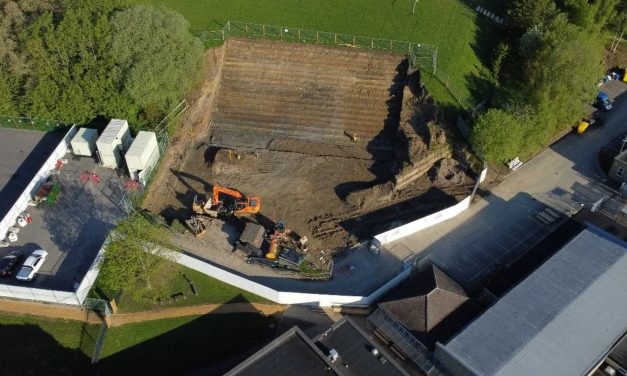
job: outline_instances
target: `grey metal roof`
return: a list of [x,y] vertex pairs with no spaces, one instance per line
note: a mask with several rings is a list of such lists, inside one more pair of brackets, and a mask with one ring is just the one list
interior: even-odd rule
[[350,376],[356,375],[383,376],[407,376],[409,375],[394,359],[383,347],[377,346],[361,328],[348,317],[345,317],[315,339],[316,344],[325,353],[334,348],[338,352],[339,356],[336,362],[341,370],[343,375]]
[[224,376],[264,376],[268,375],[279,376],[290,376],[294,375],[311,376],[323,376],[342,375],[339,371],[315,345],[298,327],[294,327],[263,348],[229,372]]
[[141,157],[147,147],[151,147],[152,146],[156,147],[157,141],[155,132],[144,131],[140,131],[127,151],[125,155],[127,156],[136,156]]
[[97,141],[97,144],[107,145],[112,143],[117,138],[121,137],[128,128],[128,123],[126,120],[118,119],[111,119]]
[[476,375],[520,376],[548,374],[558,376],[584,375],[602,359],[627,328],[627,249],[625,243],[598,229],[590,227],[579,234],[526,279],[514,288],[446,345],[442,349]]

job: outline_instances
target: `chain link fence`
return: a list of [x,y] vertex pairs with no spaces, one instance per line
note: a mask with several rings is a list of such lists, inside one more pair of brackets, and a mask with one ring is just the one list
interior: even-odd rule
[[194,34],[208,46],[227,41],[230,37],[260,38],[274,40],[280,40],[301,43],[306,43],[355,48],[366,50],[387,52],[406,55],[414,67],[434,77],[457,102],[461,107],[467,110],[472,110],[474,106],[467,96],[462,95],[463,91],[452,82],[451,75],[437,67],[438,48],[434,45],[407,41],[403,41],[372,37],[361,36],[283,26],[262,24],[234,21],[228,21],[221,30],[195,30]]

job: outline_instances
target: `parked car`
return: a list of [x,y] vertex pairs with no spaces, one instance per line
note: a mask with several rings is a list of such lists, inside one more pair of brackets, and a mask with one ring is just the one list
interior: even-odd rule
[[579,134],[581,134],[585,133],[588,128],[591,127],[595,128],[602,127],[604,123],[602,119],[594,117],[586,118],[582,119],[574,128],[574,130]]
[[0,276],[4,277],[12,275],[15,268],[21,261],[23,258],[23,254],[18,251],[13,251],[7,255],[0,260]]
[[28,257],[24,263],[15,278],[22,281],[31,281],[35,276],[38,271],[41,267],[45,260],[48,254],[45,250],[40,249],[35,251]]
[[612,103],[609,97],[605,92],[601,91],[600,91],[597,97],[597,105],[602,109],[605,111],[609,111],[613,108]]

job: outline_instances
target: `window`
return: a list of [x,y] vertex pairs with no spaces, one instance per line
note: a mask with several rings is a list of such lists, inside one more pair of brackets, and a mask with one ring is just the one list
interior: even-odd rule
[[618,177],[622,177],[624,173],[624,169],[621,167],[619,167],[616,172],[616,174]]

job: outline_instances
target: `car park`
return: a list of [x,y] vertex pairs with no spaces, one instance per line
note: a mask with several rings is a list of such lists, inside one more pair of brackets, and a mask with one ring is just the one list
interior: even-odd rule
[[12,275],[15,268],[21,261],[23,258],[23,254],[18,251],[13,251],[7,255],[0,260],[0,276],[4,277]]
[[33,280],[39,270],[45,261],[48,254],[45,250],[40,249],[33,252],[26,260],[17,274],[16,279],[23,281],[29,281]]

